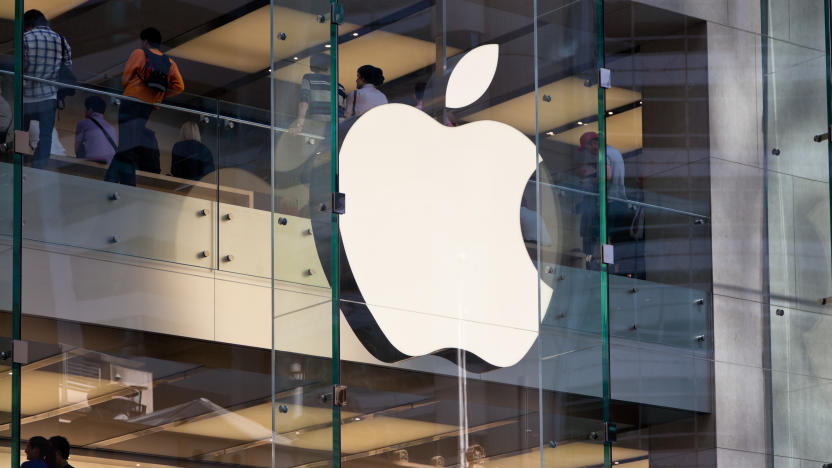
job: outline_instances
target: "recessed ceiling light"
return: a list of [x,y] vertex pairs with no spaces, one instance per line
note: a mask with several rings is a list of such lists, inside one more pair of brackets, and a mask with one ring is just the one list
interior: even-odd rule
[[329,44],[325,44],[325,48],[329,48],[332,46]]
[[577,124],[577,125],[581,126],[579,125],[583,125],[583,122],[582,121],[578,121]]
[[360,417],[356,417],[355,420],[356,421],[361,421],[361,418]]
[[609,115],[613,115],[613,111],[609,111],[608,114]]
[[297,57],[293,57],[293,61],[294,60],[296,61],[300,59]]
[[355,37],[359,36],[359,33],[355,32],[351,34]]

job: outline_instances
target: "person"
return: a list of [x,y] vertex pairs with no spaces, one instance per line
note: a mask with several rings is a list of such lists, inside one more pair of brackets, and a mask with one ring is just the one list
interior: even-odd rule
[[27,461],[22,464],[20,468],[56,468],[55,454],[48,440],[41,436],[34,436],[28,440],[25,450]]
[[[329,73],[330,65],[330,57],[325,54],[317,54],[310,57],[310,72],[302,77],[297,119],[295,123],[289,130],[290,134],[297,135],[307,127],[308,131],[316,135],[323,135],[326,131],[325,126],[330,120],[330,89],[331,77]],[[346,94],[345,89],[339,82],[338,87],[338,114],[340,119],[345,113]],[[307,118],[311,121],[307,124]]]
[[78,122],[75,133],[75,150],[77,158],[82,158],[109,164],[117,149],[117,138],[115,129],[106,120],[103,115],[106,109],[106,102],[98,96],[89,96],[85,101],[85,118]]
[[[424,98],[427,86],[427,84],[423,82],[418,82],[414,87],[414,93],[415,107],[420,110],[424,110]],[[451,119],[452,114],[451,110],[447,108],[443,110],[444,118],[444,125],[449,127],[453,127],[454,125]]]
[[139,100],[122,100],[119,110],[119,136],[118,149],[111,162],[105,177],[107,181],[131,185],[135,185],[135,170],[141,166],[155,166],[152,161],[140,161],[144,154],[152,154],[140,148],[151,148],[153,142],[147,138],[153,133],[146,128],[146,124],[155,106],[163,100],[180,93],[184,90],[184,82],[176,64],[171,58],[161,52],[161,33],[155,28],[150,27],[143,30],[140,34],[141,47],[133,51],[129,57],[122,74],[123,95]]
[[183,124],[180,130],[181,141],[174,144],[172,151],[171,174],[176,177],[193,180],[198,180],[215,169],[212,152],[201,141],[200,133],[198,125],[195,122],[189,121]]
[[[36,120],[32,120],[29,125],[29,147],[35,149],[39,144],[41,135],[40,130],[40,123]],[[61,144],[57,130],[53,127],[52,131],[51,146],[50,151],[51,155],[66,156],[67,154],[65,147]]]
[[13,125],[13,112],[8,102],[0,93],[0,144],[4,144],[7,140]]
[[[607,242],[617,246],[620,253],[616,257],[625,257],[625,249],[631,244],[630,229],[633,218],[627,199],[625,183],[625,167],[622,153],[610,145],[606,145],[606,171],[605,169],[607,204]],[[583,151],[587,158],[582,170],[583,179],[585,184],[590,177],[594,179],[591,184],[597,183],[597,171],[592,171],[597,164],[597,158],[599,147],[599,135],[594,132],[586,132],[580,138],[580,151]],[[598,221],[590,219],[593,215],[597,218],[599,214],[597,208],[593,210],[587,209],[584,215],[587,219],[581,221],[581,234],[584,239],[584,250],[588,255],[592,255],[596,252],[597,242],[599,234],[590,232],[594,225],[594,231],[598,230]],[[615,273],[623,273],[628,267],[621,262],[615,266]],[[589,203],[596,205],[595,201],[591,199]],[[596,161],[592,164],[593,156]]]
[[74,468],[68,462],[70,450],[70,444],[66,438],[58,435],[50,438],[49,442],[53,449],[55,454],[55,468]]
[[427,85],[425,82],[417,82],[414,87],[414,93],[415,107],[420,110],[423,110],[424,102],[424,98]]
[[[25,12],[23,18],[23,57],[24,61],[23,70],[24,75],[49,80],[56,80],[61,66],[71,66],[71,48],[64,37],[50,29],[47,19],[41,11],[32,9]],[[57,105],[57,86],[33,80],[23,80],[23,104],[24,108],[23,129],[28,131],[31,121],[35,120],[39,121],[41,137],[34,151],[31,167],[44,168],[49,160]]]
[[345,118],[358,117],[374,107],[388,103],[387,97],[377,88],[381,87],[384,81],[383,71],[379,68],[369,65],[363,65],[357,69],[356,86],[357,89],[348,95],[346,105]]

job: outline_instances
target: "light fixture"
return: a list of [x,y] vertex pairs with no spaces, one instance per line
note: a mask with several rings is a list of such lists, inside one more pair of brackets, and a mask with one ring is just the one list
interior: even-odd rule
[[332,46],[329,44],[325,44],[325,48],[329,48]]
[[351,34],[355,37],[358,37],[359,35],[359,33],[355,32],[354,32]]
[[643,103],[644,102],[640,100],[639,103],[639,105],[642,105]]
[[608,114],[609,115],[613,115],[613,111],[609,111]]
[[294,61],[298,61],[300,59],[296,56],[294,57],[293,58]]
[[361,418],[359,417],[354,418],[355,421],[361,421]]
[[581,126],[579,125],[583,125],[583,122],[582,121],[578,121],[577,124],[577,125]]
[[555,135],[555,132],[553,131],[549,131],[545,133],[547,134],[545,135],[551,136]]
[[300,433],[300,431],[296,431],[295,434],[295,435],[299,435]]

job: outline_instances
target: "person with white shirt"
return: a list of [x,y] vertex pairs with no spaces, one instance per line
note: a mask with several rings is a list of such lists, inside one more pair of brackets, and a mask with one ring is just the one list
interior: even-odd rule
[[346,105],[345,118],[358,117],[374,107],[388,103],[387,97],[378,89],[383,84],[384,80],[383,71],[379,68],[369,65],[362,65],[357,71],[356,85],[357,89],[348,95]]

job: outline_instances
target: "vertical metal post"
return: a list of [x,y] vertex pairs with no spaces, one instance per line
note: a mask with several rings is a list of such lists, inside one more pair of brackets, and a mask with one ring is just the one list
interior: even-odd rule
[[[12,340],[21,340],[21,327],[22,267],[22,177],[23,155],[15,151],[13,163],[13,248],[12,321]],[[14,34],[14,130],[22,129],[23,119],[23,26],[24,0],[15,0]],[[21,364],[14,362],[12,366],[12,386],[11,453],[11,467],[20,467],[20,440],[21,392]]]
[[[339,240],[339,216],[333,210],[331,214],[331,250],[330,254],[331,292],[331,325],[332,329],[331,340],[331,378],[333,387],[341,383],[340,360],[340,291],[339,258],[340,249]],[[330,18],[330,112],[330,138],[331,142],[330,155],[330,167],[331,193],[339,193],[338,174],[339,170],[338,159],[339,144],[338,125],[339,121],[338,102],[339,65],[338,60],[338,25],[334,18]],[[341,409],[339,405],[332,404],[332,468],[341,468]],[[330,0],[332,15],[338,6],[338,0]],[[335,396],[333,391],[333,404]]]
[[[275,66],[274,68],[276,30],[275,25],[276,0],[270,0],[269,29],[270,48],[269,67],[270,127],[270,259],[270,313],[269,317],[270,331],[270,378],[271,442],[270,446],[271,468],[277,468],[276,452],[277,416],[276,417],[277,366],[275,320],[276,301],[275,296],[275,253],[276,231],[275,227],[276,193],[275,179],[276,157],[276,140],[275,129],[277,125],[277,108],[275,84]],[[219,246],[219,227],[218,229],[218,244]]]
[[[827,138],[828,164],[828,169],[830,177],[832,177],[832,127],[832,102],[829,101],[832,96],[832,57],[829,56],[832,51],[832,39],[830,29],[830,22],[832,18],[830,18],[830,0],[824,0],[825,48],[826,70],[826,100],[827,114],[826,127],[824,131],[830,132],[830,138]],[[832,178],[830,180],[830,201],[832,201]],[[832,217],[832,204],[830,204],[830,214]],[[832,238],[827,240],[832,242]]]
[[[602,374],[602,417],[605,427],[612,424],[610,406],[611,395],[610,366],[609,302],[609,291],[608,266],[601,261],[601,283],[600,287],[601,301]],[[597,87],[598,105],[598,130],[599,140],[598,159],[599,219],[600,242],[605,245],[607,237],[607,231],[606,154],[605,118],[606,114],[605,90],[599,83]],[[596,0],[596,71],[605,67],[604,6],[604,0]],[[604,445],[604,467],[609,468],[612,463],[612,450],[611,443],[605,436]]]

